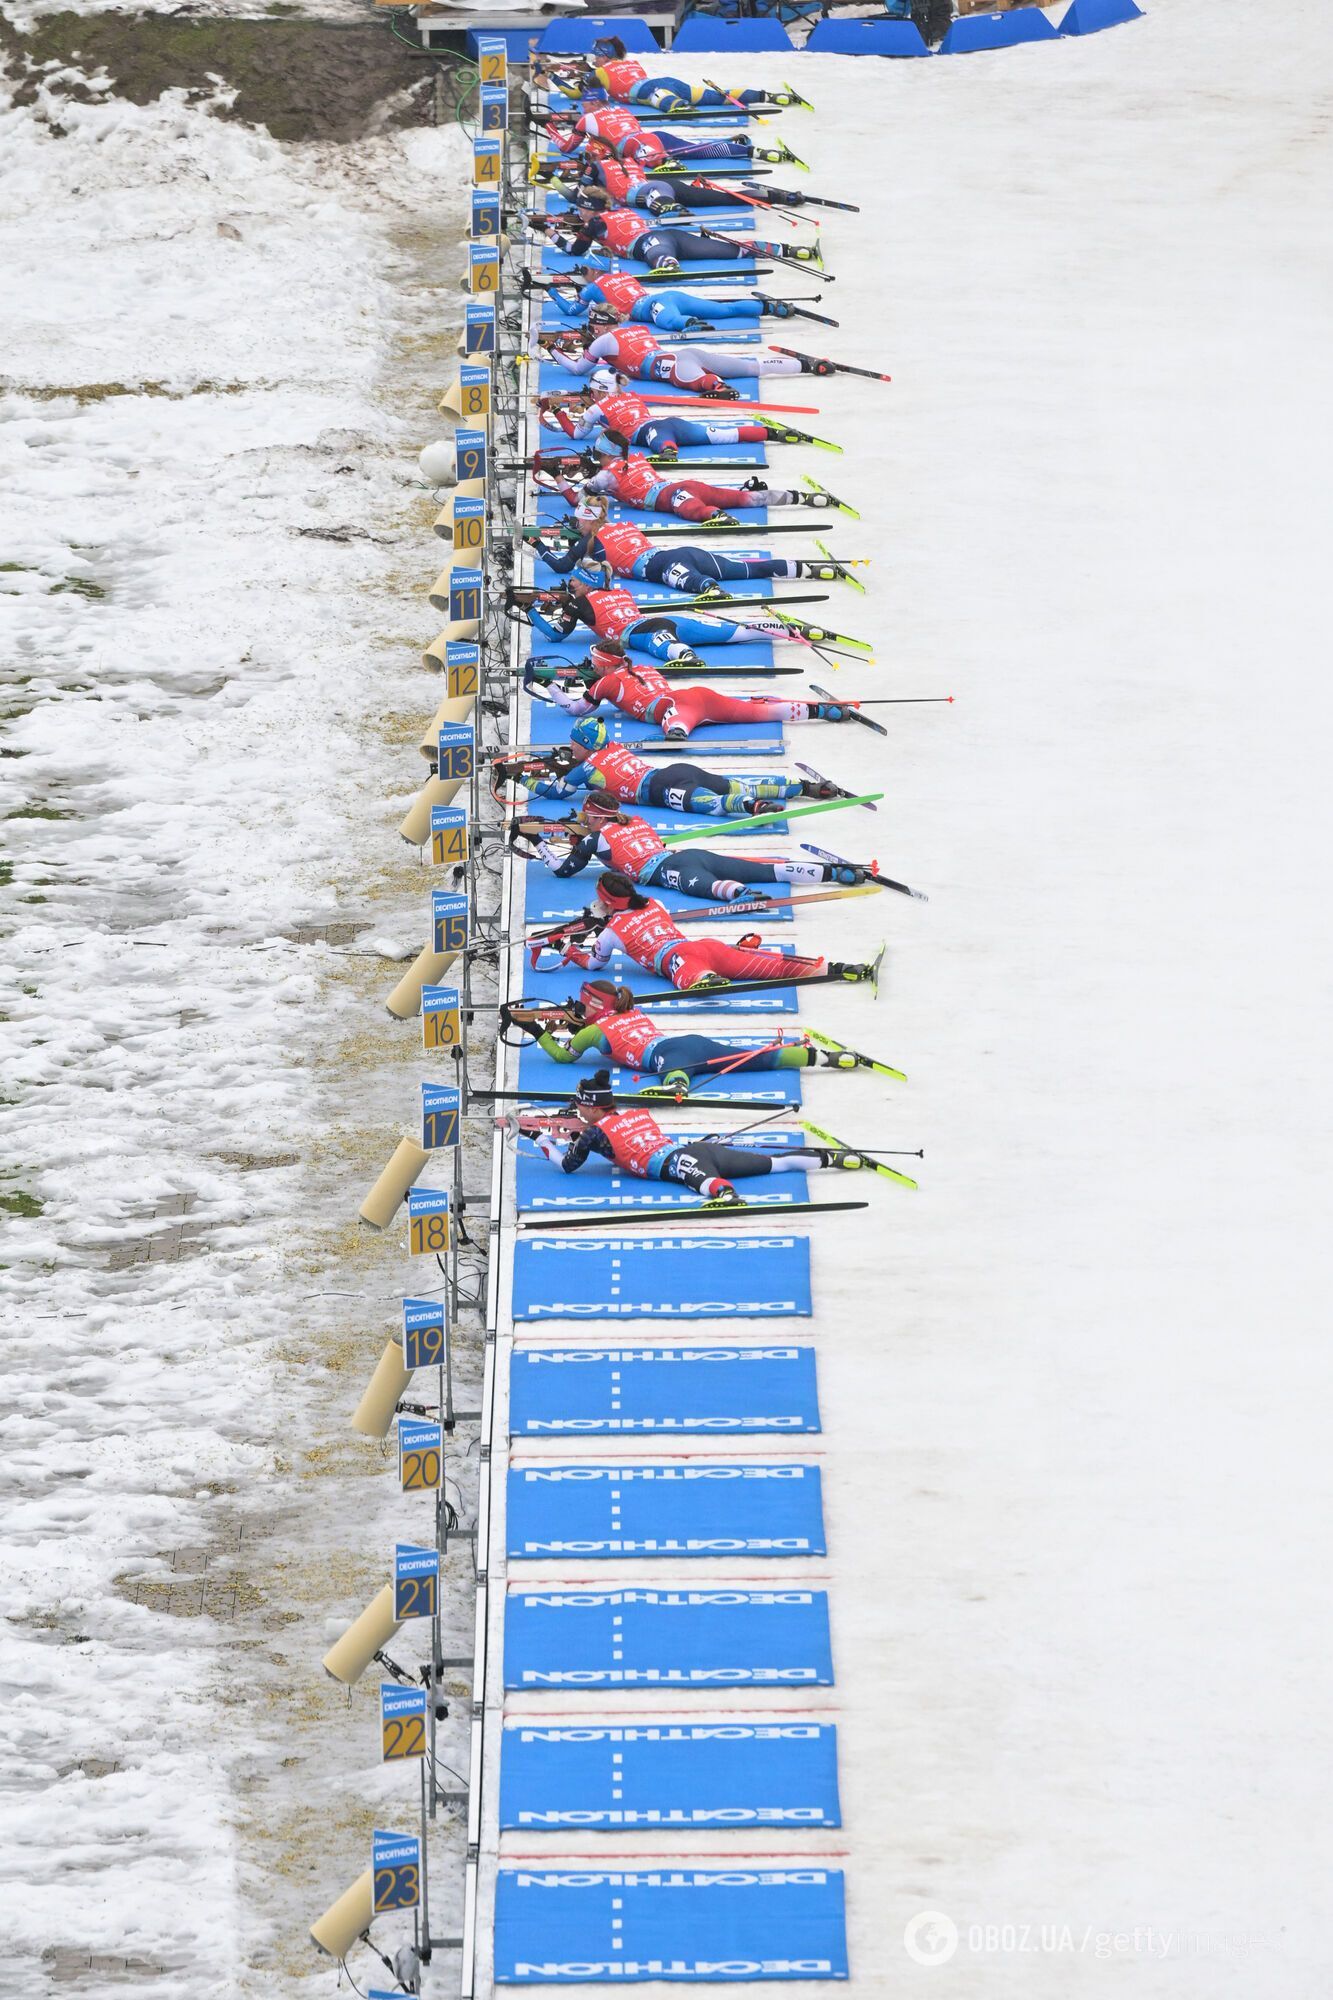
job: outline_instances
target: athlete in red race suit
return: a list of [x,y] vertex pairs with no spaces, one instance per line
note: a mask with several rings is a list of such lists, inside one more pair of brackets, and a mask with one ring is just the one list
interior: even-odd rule
[[842,1148],[786,1148],[770,1151],[760,1143],[743,1148],[712,1137],[689,1141],[667,1135],[648,1112],[633,1108],[616,1110],[608,1071],[602,1070],[581,1086],[559,1122],[572,1137],[560,1137],[539,1114],[520,1114],[517,1129],[534,1140],[544,1157],[567,1173],[575,1172],[595,1155],[633,1176],[682,1184],[711,1201],[740,1205],[733,1180],[829,1167],[859,1169],[868,1164],[863,1156]]
[[731,945],[717,939],[690,939],[682,932],[661,904],[640,894],[626,877],[609,870],[597,882],[597,907],[589,912],[581,941],[570,939],[560,951],[537,944],[530,950],[533,969],[548,969],[567,961],[598,972],[607,966],[618,949],[683,992],[736,981],[789,982],[826,976],[855,983],[876,978],[874,964],[831,963],[820,957],[785,956],[758,943]]
[[792,722],[814,720],[841,722],[854,720],[854,705],[759,696],[730,696],[703,685],[682,686],[668,681],[656,667],[631,662],[614,643],[594,645],[589,654],[590,669],[602,669],[590,683],[563,680],[556,665],[549,678],[540,671],[525,679],[525,685],[548,685],[551,702],[573,716],[586,716],[606,703],[632,719],[655,722],[669,740],[685,740],[699,724],[759,721]]
[[538,453],[536,467],[537,483],[558,494],[577,509],[590,496],[603,496],[622,505],[700,522],[760,507],[823,506],[834,503],[821,488],[808,491],[768,486],[756,475],[740,487],[717,485],[701,479],[668,476],[647,457],[637,453],[600,463],[589,453],[563,461],[558,454]]

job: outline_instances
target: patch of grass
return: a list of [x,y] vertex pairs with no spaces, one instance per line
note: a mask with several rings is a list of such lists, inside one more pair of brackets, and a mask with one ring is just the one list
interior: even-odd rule
[[39,1217],[44,1211],[44,1205],[38,1198],[21,1191],[11,1195],[0,1195],[0,1208],[13,1215],[29,1219]]
[[106,598],[107,592],[89,578],[67,578],[52,587],[50,595],[71,593],[78,594],[89,600],[100,600]]
[[6,887],[12,883],[14,871],[12,862],[0,861],[0,887]]
[[[71,399],[83,405],[114,398],[139,396],[176,400],[207,394],[240,394],[255,386],[244,382],[203,380],[189,387],[174,387],[160,380],[135,383],[107,382],[76,384],[25,384],[0,376],[0,388],[38,402]],[[0,570],[21,570],[24,566],[15,564],[2,564]]]
[[7,820],[32,820],[65,821],[76,817],[75,812],[51,807],[33,805],[18,808],[5,815]]
[[44,904],[48,901],[44,895],[36,894],[19,899],[25,904]]

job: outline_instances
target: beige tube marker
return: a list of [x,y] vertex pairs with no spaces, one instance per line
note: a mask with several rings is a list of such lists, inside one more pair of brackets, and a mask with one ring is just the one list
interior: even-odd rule
[[426,781],[399,827],[400,836],[408,843],[420,847],[430,838],[430,811],[432,807],[452,804],[459,791],[470,783],[467,779],[441,779],[433,775]]
[[433,760],[437,754],[439,729],[446,723],[462,723],[470,720],[475,710],[476,696],[460,696],[445,699],[439,706],[419,741],[419,747],[423,756]]
[[354,1944],[370,1927],[373,1917],[373,1874],[368,1870],[323,1913],[310,1928],[309,1935],[317,1947],[335,1960],[344,1960]]
[[421,995],[424,984],[440,984],[460,954],[450,951],[438,953],[426,948],[420,954],[389,996],[386,1005],[389,1012],[397,1019],[407,1019],[419,1016],[421,1009]]
[[382,1172],[365,1198],[358,1212],[360,1220],[377,1231],[388,1227],[411,1186],[415,1183],[430,1157],[429,1153],[411,1138],[403,1137]]
[[453,497],[484,499],[486,495],[486,482],[482,479],[468,479],[457,482],[454,496],[443,503],[434,523],[434,532],[443,539],[452,543],[453,533]]
[[403,1622],[394,1616],[394,1585],[387,1582],[355,1621],[325,1655],[322,1664],[325,1671],[334,1679],[350,1687],[358,1681],[375,1656],[399,1631]]
[[386,1345],[369,1383],[351,1419],[352,1427],[364,1436],[381,1439],[387,1436],[400,1400],[412,1378],[412,1371],[405,1366],[401,1341],[391,1339]]
[[475,642],[479,638],[480,621],[476,619],[449,621],[431,645],[422,652],[423,664],[428,671],[444,672],[446,664],[446,646],[456,642]]

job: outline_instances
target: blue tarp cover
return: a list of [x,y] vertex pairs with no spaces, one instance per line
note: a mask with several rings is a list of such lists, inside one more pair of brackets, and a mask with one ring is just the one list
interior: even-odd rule
[[782,1828],[796,1831],[840,1825],[835,1728],[785,1715],[757,1722],[680,1723],[675,1720],[591,1726],[527,1719],[502,1731],[500,1827],[533,1831],[672,1829]]
[[510,1466],[507,1487],[507,1553],[514,1560],[543,1560],[576,1556],[587,1559],[636,1557],[701,1558],[738,1555],[758,1557],[806,1557],[825,1554],[820,1471],[815,1465],[796,1462],[727,1464],[686,1461],[607,1466],[581,1461],[561,1466]]
[[814,1350],[806,1346],[717,1344],[647,1348],[515,1348],[510,1364],[510,1431],[513,1436],[552,1438],[582,1435],[808,1433],[820,1430]]
[[748,1867],[723,1871],[695,1868],[684,1862],[652,1869],[597,1872],[584,1868],[552,1871],[501,1868],[496,1879],[495,1976],[502,1983],[673,1981],[834,1980],[848,1977],[842,1872],[818,1867]]
[[513,1317],[516,1322],[613,1319],[769,1318],[810,1315],[809,1239],[784,1231],[776,1214],[769,1229],[754,1235],[732,1234],[715,1222],[669,1235],[591,1236],[540,1235],[522,1238],[516,1245],[513,1284]]
[[704,1692],[733,1686],[794,1687],[827,1686],[833,1683],[827,1593],[805,1588],[675,1588],[662,1587],[602,1591],[510,1591],[505,1606],[504,1679],[509,1688],[664,1687]]

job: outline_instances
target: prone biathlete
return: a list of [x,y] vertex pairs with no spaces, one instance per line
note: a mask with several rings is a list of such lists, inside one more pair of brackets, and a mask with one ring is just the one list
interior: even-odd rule
[[624,588],[596,589],[572,575],[569,584],[556,589],[510,588],[506,594],[510,609],[526,610],[534,627],[558,641],[570,637],[580,623],[589,626],[598,638],[614,638],[643,649],[662,661],[683,661],[702,665],[693,649],[698,646],[794,639],[801,643],[808,628],[797,627],[794,622],[758,610],[745,622],[673,609],[668,615],[642,605]]
[[769,1150],[758,1145],[742,1147],[711,1136],[689,1141],[669,1137],[647,1111],[634,1107],[616,1110],[608,1072],[602,1070],[580,1086],[564,1115],[574,1129],[572,1137],[561,1136],[537,1113],[518,1114],[518,1130],[534,1140],[541,1155],[567,1173],[578,1171],[594,1155],[633,1176],[683,1185],[707,1200],[727,1207],[746,1206],[733,1181],[831,1167],[857,1170],[870,1164],[864,1156],[843,1148],[806,1147]]
[[609,793],[589,791],[578,809],[554,821],[519,814],[510,825],[509,846],[539,859],[557,878],[568,879],[596,861],[627,877],[638,886],[666,889],[711,902],[763,900],[775,884],[811,887],[827,883],[857,887],[867,879],[867,870],[854,864],[812,862],[721,854],[701,847],[671,848],[642,818],[625,812]]
[[619,576],[653,583],[696,596],[714,591],[721,582],[809,578],[832,582],[846,577],[844,566],[833,560],[781,557],[764,555],[742,556],[702,547],[659,547],[633,522],[606,519],[607,502],[601,499],[585,509],[572,538],[563,548],[545,537],[541,529],[524,530],[525,539],[537,545],[547,566],[558,573],[576,575],[598,584]]
[[588,391],[552,392],[539,396],[538,407],[544,421],[576,441],[589,440],[609,448],[639,446],[654,452],[669,452],[693,445],[796,441],[800,436],[770,422],[749,421],[701,420],[656,412],[648,402],[631,391],[619,389],[596,397]]
[[[768,486],[757,474],[740,486],[715,484],[701,479],[668,476],[646,456],[636,454],[601,462],[589,452],[574,458],[540,452],[534,455],[533,468],[536,481],[577,508],[587,494],[601,495],[628,506],[701,523],[711,520],[726,525],[728,514],[767,507],[843,505],[821,487],[805,490]],[[578,485],[568,474],[580,474]]]
[[595,268],[612,269],[616,259],[632,258],[654,269],[673,269],[692,261],[712,264],[766,257],[776,261],[823,267],[819,245],[782,243],[749,236],[723,236],[698,229],[659,224],[632,209],[600,210],[588,203],[574,206],[571,220],[543,215],[529,215],[529,228],[554,240],[562,250],[578,258],[587,257]]
[[786,1041],[776,1037],[771,1045],[742,1051],[703,1034],[666,1032],[635,1006],[630,989],[598,978],[583,983],[579,995],[556,1010],[543,1005],[529,1009],[521,1001],[501,1007],[502,1029],[517,1026],[558,1063],[576,1063],[584,1059],[610,1060],[624,1069],[658,1078],[665,1092],[686,1097],[695,1079],[704,1082],[725,1065],[727,1073],[804,1069],[820,1064],[842,1070],[872,1066],[872,1060],[840,1045],[817,1048],[804,1040]]
[[628,106],[587,104],[576,114],[553,114],[544,130],[561,157],[578,156],[590,142],[607,143],[617,157],[640,165],[650,171],[673,165],[727,161],[731,162],[805,165],[780,139],[771,144],[757,144],[747,135],[688,137],[682,134],[646,129]]
[[581,266],[551,286],[548,295],[559,312],[570,318],[611,314],[618,321],[659,327],[665,332],[684,332],[718,321],[757,322],[763,315],[784,319],[794,316],[794,308],[782,299],[760,293],[714,298],[674,288],[650,288],[626,272],[598,273]]
[[597,879],[595,904],[584,912],[582,921],[548,945],[536,940],[528,951],[533,970],[549,970],[568,962],[597,973],[605,969],[618,951],[683,992],[721,988],[732,982],[796,982],[816,978],[861,983],[877,979],[878,964],[829,961],[820,956],[785,955],[749,936],[734,945],[718,938],[688,938],[660,903],[640,893],[629,879],[615,871],[606,871]]
[[759,106],[812,108],[806,100],[785,83],[776,92],[762,87],[728,91],[708,82],[694,83],[668,76],[650,76],[642,64],[628,54],[620,37],[610,36],[593,43],[592,60],[572,55],[536,60],[533,80],[550,79],[562,93],[574,97],[601,91],[612,102],[644,105],[658,112],[732,106],[748,110]]
[[782,354],[762,347],[733,350],[711,347],[693,341],[686,345],[667,344],[643,327],[619,326],[539,334],[538,343],[568,372],[602,381],[602,371],[611,370],[618,376],[665,382],[701,394],[720,394],[727,382],[770,376],[828,375],[832,365],[817,358]]
[[797,192],[769,190],[744,181],[733,186],[705,182],[689,176],[651,171],[632,158],[618,159],[604,141],[586,140],[577,157],[540,168],[536,177],[541,184],[557,186],[565,195],[594,204],[636,208],[663,217],[695,209],[754,209],[758,200],[768,207],[805,205],[806,198]]
[[569,742],[538,753],[496,757],[491,766],[497,780],[519,782],[534,796],[572,799],[582,790],[603,791],[624,804],[646,804],[696,815],[726,817],[761,814],[781,802],[800,797],[822,799],[848,795],[841,788],[821,778],[790,777],[783,774],[755,777],[716,773],[689,762],[655,763],[635,755],[627,746],[610,743],[605,724],[597,718],[588,718],[574,725]]
[[635,720],[654,722],[668,740],[685,740],[697,726],[710,723],[827,721],[837,723],[855,721],[855,705],[758,695],[731,696],[706,686],[683,686],[668,681],[656,668],[628,660],[622,644],[612,641],[593,644],[586,669],[562,672],[574,663],[534,656],[524,665],[524,688],[547,687],[552,704],[578,719],[591,715],[604,703]]

